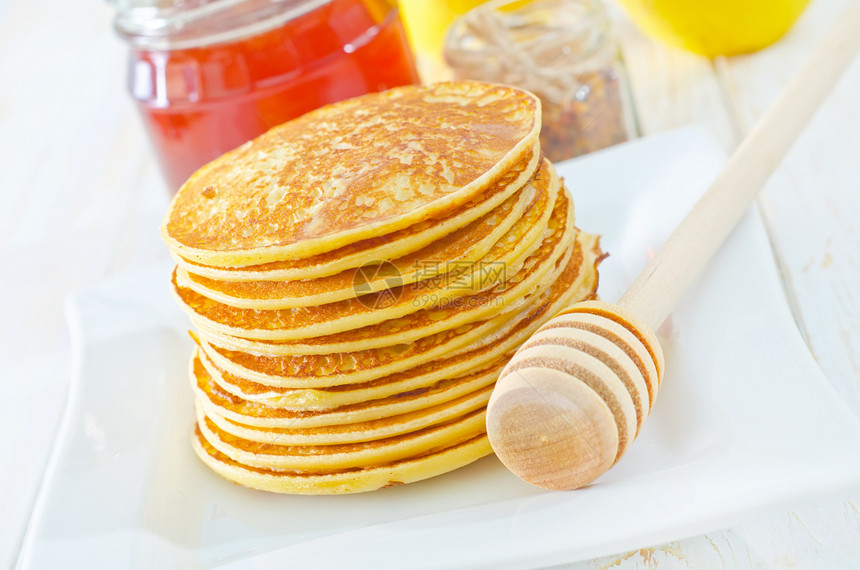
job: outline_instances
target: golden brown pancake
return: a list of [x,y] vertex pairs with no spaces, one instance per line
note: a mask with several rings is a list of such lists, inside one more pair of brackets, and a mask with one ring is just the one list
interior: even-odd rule
[[234,396],[271,407],[279,407],[297,410],[324,410],[357,403],[375,400],[401,393],[424,388],[442,379],[455,376],[484,365],[494,359],[496,349],[507,350],[514,346],[519,335],[516,330],[522,320],[551,313],[565,304],[592,297],[596,283],[594,264],[578,263],[572,256],[552,288],[544,293],[521,315],[504,315],[508,320],[503,327],[490,334],[488,325],[495,326],[492,321],[482,323],[476,328],[486,333],[459,353],[395,374],[373,381],[326,388],[284,388],[256,382],[236,376],[217,367],[205,357],[201,357],[201,363],[220,388]]
[[213,409],[223,417],[251,426],[286,428],[327,428],[331,426],[387,419],[393,421],[396,416],[446,403],[494,384],[500,372],[514,352],[498,355],[491,364],[478,370],[463,374],[455,378],[446,378],[424,388],[401,393],[381,399],[338,407],[330,410],[294,410],[272,407],[238,398],[224,390],[217,384],[198,358],[192,359],[191,379],[196,398],[200,401],[205,409]]
[[[459,208],[486,190],[515,165],[523,162],[536,145],[540,127],[540,103],[534,95],[511,87],[473,82],[454,82],[397,88],[326,106],[275,128],[202,167],[179,189],[163,221],[162,234],[169,247],[179,256],[202,264],[235,267],[308,257],[372,237],[384,235]],[[523,171],[520,187],[534,171]]]
[[[390,320],[363,328],[327,336],[282,342],[245,339],[217,333],[207,329],[200,330],[200,336],[213,345],[227,349],[263,355],[327,354],[390,346],[411,341],[449,329],[478,326],[477,322],[491,318],[496,307],[503,306],[503,311],[507,312],[520,308],[517,299],[526,300],[527,296],[541,289],[540,283],[552,283],[557,275],[549,273],[538,277],[533,273],[527,273],[529,265],[525,264],[525,272],[507,279],[508,287],[503,291],[491,290],[469,298],[468,307],[452,304],[442,308],[424,309],[400,318]],[[585,263],[581,279],[589,278],[589,284],[597,278],[596,265],[602,257],[597,236],[579,231],[573,256]]]
[[[431,406],[410,410],[410,406],[397,406],[398,400],[416,400],[415,390],[395,397],[340,408],[320,414],[279,410],[252,404],[220,390],[198,359],[194,363],[194,378],[198,386],[199,426],[194,438],[194,447],[201,459],[223,476],[241,484],[272,491],[310,494],[356,492],[435,475],[458,467],[488,452],[481,446],[484,430],[481,418],[491,385],[501,367],[512,355],[508,352],[489,367],[491,382],[483,387]],[[527,335],[559,309],[585,293],[574,284],[583,264],[571,259],[539,310],[522,321],[530,323],[522,333]],[[376,409],[387,400],[389,412],[375,419],[363,419],[369,406]],[[454,453],[462,446],[476,446],[471,452]],[[339,422],[345,415],[360,421],[345,423]],[[592,283],[587,296],[592,296],[596,283]],[[264,429],[249,423],[268,424]],[[273,421],[281,427],[272,427]]]
[[[487,339],[477,336],[474,330],[462,334],[455,328],[408,343],[348,353],[337,353],[321,355],[260,356],[214,347],[201,340],[201,348],[206,357],[221,369],[238,376],[277,387],[294,388],[320,388],[367,382],[411,368],[419,363],[454,354],[462,348]],[[510,319],[500,319],[487,327],[491,334],[504,327]]]
[[260,468],[301,470],[319,473],[334,472],[345,469],[366,468],[423,455],[441,447],[449,446],[469,440],[485,432],[485,409],[480,409],[469,412],[462,416],[402,434],[364,442],[321,445],[292,445],[281,443],[275,436],[268,442],[246,440],[222,430],[197,407],[198,426],[202,434],[215,449],[243,465]]
[[[462,332],[458,329],[448,329],[429,336],[422,337],[410,342],[352,352],[315,355],[257,355],[220,348],[202,341],[201,345],[207,356],[220,367],[238,376],[275,386],[288,387],[326,387],[368,381],[412,367],[417,363],[454,353],[474,336],[474,331]],[[562,263],[572,255],[573,247],[563,248],[562,235],[555,233],[546,238],[557,242],[554,248],[548,250],[541,263],[534,266],[541,269],[540,274],[547,274],[564,255],[566,248],[567,254]],[[503,308],[499,302],[491,306],[493,315],[501,313]],[[472,305],[467,298],[460,300],[466,308]]]
[[214,449],[197,429],[192,437],[192,446],[200,459],[224,478],[242,485],[261,490],[283,493],[320,495],[365,492],[422,480],[449,472],[490,454],[492,450],[485,434],[477,436],[470,440],[434,450],[427,454],[364,469],[349,469],[338,472],[319,473],[289,470],[262,469],[244,466]]
[[387,235],[370,238],[344,246],[335,250],[300,259],[291,259],[238,268],[210,266],[197,263],[174,254],[177,263],[189,272],[209,278],[230,281],[288,280],[309,279],[323,277],[361,266],[369,260],[394,259],[418,250],[485,215],[500,205],[520,189],[524,171],[533,171],[540,152],[532,151],[525,160],[508,171],[488,189],[460,208],[443,215],[427,219]]
[[[507,86],[473,82],[450,82],[399,88],[330,105],[279,126],[201,168],[179,189],[162,223],[161,232],[178,264],[172,282],[174,295],[197,329],[189,373],[198,418],[191,444],[203,462],[230,481],[267,491],[310,494],[354,493],[411,482],[442,474],[491,453],[484,421],[493,386],[517,349],[547,320],[570,303],[595,297],[601,253],[598,238],[575,228],[573,201],[551,164],[539,155],[540,103],[532,94]],[[622,378],[634,374],[642,356],[599,336],[600,346],[621,373],[617,385],[606,386],[602,398],[629,396],[618,409],[632,435],[650,408],[651,384]],[[555,333],[547,329],[527,349],[540,357]],[[591,314],[575,316],[587,327]]]
[[[548,220],[548,234],[531,256],[532,244],[523,239],[523,230],[529,235],[543,233],[538,221],[516,224],[486,255],[487,262],[476,264],[462,273],[455,273],[443,279],[429,280],[316,307],[275,310],[253,310],[230,307],[207,298],[186,287],[182,269],[175,273],[174,293],[200,330],[248,338],[270,340],[288,340],[328,335],[364,327],[413,313],[423,308],[450,304],[454,300],[484,289],[498,290],[497,283],[502,282],[509,287],[515,284],[519,269],[533,265],[546,273],[574,238],[573,207],[562,186]],[[527,213],[528,220],[543,220],[547,213],[535,210]]]
[[489,385],[447,402],[398,415],[369,421],[310,428],[292,428],[260,427],[244,424],[220,415],[215,407],[205,398],[198,398],[197,405],[202,407],[207,417],[223,431],[247,440],[268,443],[274,441],[284,445],[321,445],[362,442],[389,437],[425,428],[441,422],[445,422],[486,406],[490,396],[493,386]]
[[[541,304],[515,319],[512,325],[486,342],[475,343],[475,348],[450,357],[429,362],[370,384],[364,388],[380,391],[377,395],[386,397],[368,399],[356,398],[354,403],[327,409],[318,409],[329,391],[304,391],[284,392],[285,398],[277,400],[277,406],[251,401],[232,393],[232,386],[246,387],[241,380],[215,367],[214,376],[199,358],[195,358],[191,375],[196,386],[196,393],[223,416],[244,424],[262,427],[315,427],[371,420],[404,413],[453,399],[467,392],[487,385],[495,380],[495,376],[516,348],[543,322],[569,302],[592,296],[594,283],[585,292],[575,278],[578,268],[569,262],[565,272]],[[337,404],[338,392],[331,391]]]
[[483,217],[419,250],[393,260],[371,260],[358,269],[349,269],[323,278],[286,281],[270,281],[234,282],[218,280],[187,273],[187,285],[196,292],[209,298],[234,307],[266,310],[321,305],[445,275],[450,271],[471,266],[479,262],[517,222],[521,228],[513,231],[527,240],[528,224],[533,221],[532,217],[523,215],[525,211],[546,212],[551,197],[549,192],[558,182],[551,166],[545,161],[536,174],[537,180],[526,184],[520,192]]

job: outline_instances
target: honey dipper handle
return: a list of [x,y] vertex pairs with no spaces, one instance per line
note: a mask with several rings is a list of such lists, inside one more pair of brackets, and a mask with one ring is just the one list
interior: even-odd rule
[[694,280],[741,218],[749,205],[853,58],[860,46],[860,6],[855,6],[843,14],[836,26],[812,54],[799,72],[732,155],[725,168],[620,300],[619,304],[626,308],[655,330],[669,314],[689,285]]

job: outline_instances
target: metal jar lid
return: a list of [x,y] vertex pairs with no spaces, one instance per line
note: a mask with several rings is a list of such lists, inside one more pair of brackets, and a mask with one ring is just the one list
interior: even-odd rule
[[226,42],[263,33],[330,3],[332,0],[111,0],[117,9],[114,25],[118,34],[132,46],[155,51],[186,49]]

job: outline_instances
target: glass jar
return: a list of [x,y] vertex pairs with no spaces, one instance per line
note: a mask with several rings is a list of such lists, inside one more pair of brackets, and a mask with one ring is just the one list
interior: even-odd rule
[[197,168],[274,126],[323,105],[366,93],[419,82],[416,70],[394,0],[118,0],[115,28],[130,46],[128,88],[136,100],[170,190],[174,192]]
[[445,57],[456,79],[476,79],[514,85],[535,93],[542,101],[541,149],[551,161],[559,161],[625,141],[634,133],[632,114],[617,48],[609,35],[609,21],[602,4],[596,0],[492,0],[469,12],[453,24],[445,39]]

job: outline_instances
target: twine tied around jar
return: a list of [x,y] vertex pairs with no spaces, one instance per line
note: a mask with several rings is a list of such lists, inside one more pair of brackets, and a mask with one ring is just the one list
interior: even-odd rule
[[469,11],[451,26],[445,44],[445,57],[456,79],[475,79],[517,86],[535,93],[543,103],[542,149],[551,160],[561,160],[624,141],[628,138],[623,96],[617,64],[618,52],[609,35],[609,21],[599,0],[492,0]]
[[516,85],[536,93],[550,101],[563,104],[575,98],[582,100],[587,94],[587,86],[578,79],[581,74],[606,66],[614,56],[613,45],[604,39],[608,32],[608,21],[604,13],[594,1],[576,2],[533,2],[519,11],[507,14],[498,10],[499,2],[483,4],[464,15],[459,24],[463,30],[451,30],[462,38],[456,43],[449,43],[446,49],[446,59],[455,70],[469,70],[469,77]]

